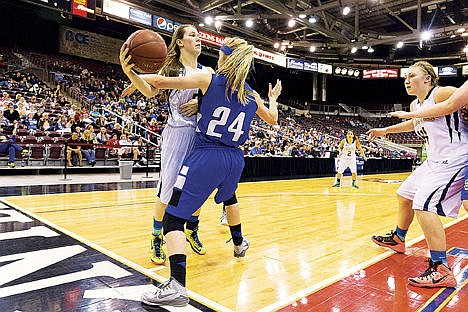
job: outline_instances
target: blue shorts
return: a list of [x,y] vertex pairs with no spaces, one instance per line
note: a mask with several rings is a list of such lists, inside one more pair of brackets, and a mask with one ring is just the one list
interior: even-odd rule
[[244,166],[244,156],[242,151],[237,148],[198,148],[193,151],[184,162],[176,181],[171,199],[165,211],[173,215],[188,220],[195,211],[200,208],[213,191],[217,188],[218,190],[215,196],[215,202],[219,204],[233,197],[237,188]]
[[468,168],[465,168],[464,184],[462,189],[461,196],[461,200],[468,200]]

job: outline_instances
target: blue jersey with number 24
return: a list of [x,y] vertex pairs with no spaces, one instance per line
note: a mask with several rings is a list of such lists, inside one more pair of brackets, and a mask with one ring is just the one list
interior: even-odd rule
[[[231,96],[228,91],[228,97],[226,97],[226,84],[227,80],[224,75],[214,74],[210,85],[205,94],[202,96],[197,119],[197,125],[195,143],[195,147],[222,146],[237,147],[242,144],[247,140],[251,122],[255,115],[257,109],[257,105],[254,99],[250,99],[248,103],[244,105],[238,101],[236,90]],[[247,83],[245,85],[246,90],[253,91]]]

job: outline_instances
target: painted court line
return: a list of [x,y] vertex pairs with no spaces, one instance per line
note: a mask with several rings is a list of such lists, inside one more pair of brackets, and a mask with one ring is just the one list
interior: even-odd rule
[[[110,251],[68,230],[59,226],[40,216],[24,208],[18,206],[10,202],[4,198],[0,198],[0,205],[2,201],[11,207],[3,205],[5,209],[12,207],[25,214],[32,217],[71,237],[94,249],[135,270],[145,275],[162,283],[167,279],[133,262]],[[233,311],[190,290],[187,290],[189,297],[194,299],[204,305],[221,312],[231,312]]]

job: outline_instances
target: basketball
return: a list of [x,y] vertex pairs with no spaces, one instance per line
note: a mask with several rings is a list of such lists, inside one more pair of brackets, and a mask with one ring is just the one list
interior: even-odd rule
[[157,33],[148,29],[143,30],[139,30],[131,34],[126,41],[127,46],[129,50],[128,54],[131,55],[131,62],[135,64],[134,69],[140,73],[157,73],[164,63],[167,53],[167,49],[166,44],[162,37]]

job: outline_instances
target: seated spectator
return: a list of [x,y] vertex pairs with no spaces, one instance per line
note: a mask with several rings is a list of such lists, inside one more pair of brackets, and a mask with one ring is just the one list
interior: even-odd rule
[[15,109],[13,104],[10,101],[10,103],[8,106],[8,110],[4,111],[4,116],[9,120],[10,124],[12,124],[16,121],[18,122],[20,121],[20,117],[19,112]]
[[0,108],[0,128],[8,129],[10,128],[10,124],[9,120],[5,117],[2,110]]
[[106,146],[108,148],[110,157],[111,156],[117,156],[117,159],[120,160],[121,153],[120,152],[120,145],[119,140],[117,136],[117,134],[113,134],[110,140],[107,141]]
[[96,139],[99,144],[103,144],[105,145],[110,138],[108,134],[107,133],[107,129],[105,127],[101,127],[100,130],[100,132],[96,135]]
[[67,156],[68,166],[73,167],[74,165],[72,164],[73,156],[78,156],[79,161],[79,165],[82,166],[82,161],[81,144],[82,142],[77,132],[73,132],[71,138],[67,140]]
[[34,116],[33,112],[30,112],[27,117],[25,121],[26,126],[28,130],[37,130],[38,128],[38,122],[34,117]]
[[261,142],[260,140],[256,140],[255,143],[254,148],[253,146],[249,153],[249,156],[262,156],[263,152],[263,149],[261,147]]
[[3,154],[8,155],[8,161],[7,165],[11,168],[15,168],[15,163],[16,151],[20,151],[23,157],[25,157],[28,151],[17,144],[12,143],[17,141],[16,140],[17,126],[13,129],[13,134],[11,137],[7,137],[9,136],[2,134],[3,130],[4,129],[0,128],[0,154]]
[[95,158],[95,153],[94,144],[96,143],[94,139],[93,139],[91,135],[91,131],[87,129],[87,130],[84,131],[81,139],[82,143],[87,144],[89,145],[85,145],[81,146],[81,152],[85,157],[86,158],[89,165],[93,167],[96,163]]
[[122,134],[119,141],[120,147],[120,155],[124,157],[130,158],[132,153],[132,143],[131,141],[127,139],[127,135],[126,134]]

